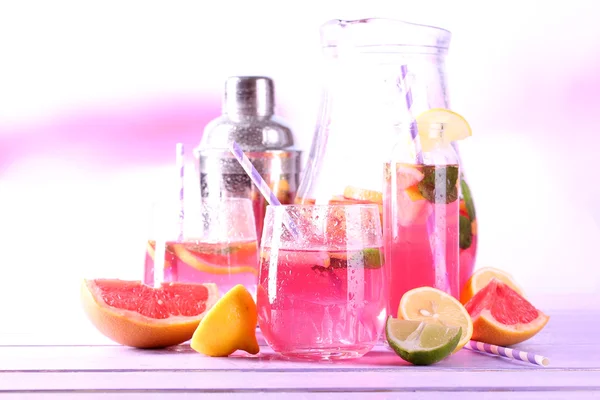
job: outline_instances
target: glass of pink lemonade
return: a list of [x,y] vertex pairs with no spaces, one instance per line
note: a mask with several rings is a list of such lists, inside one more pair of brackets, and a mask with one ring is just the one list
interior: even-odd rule
[[[153,210],[151,235],[147,243],[144,271],[144,283],[152,286],[155,274],[154,263],[157,245],[164,243],[164,282],[216,283],[221,295],[237,284],[243,284],[255,297],[258,271],[258,251],[254,216],[251,200],[241,198],[225,198],[218,201],[202,202],[195,207],[187,207],[181,225],[176,205],[162,204],[156,205]],[[183,235],[179,234],[183,228]]]
[[389,164],[385,165],[384,206],[384,234],[386,266],[386,277],[388,296],[387,308],[390,315],[396,317],[401,297],[409,290],[424,286],[435,287],[459,298],[459,203],[458,195],[459,169],[458,164],[440,165],[419,165],[404,163]]
[[385,322],[384,265],[379,209],[377,205],[291,205],[267,207],[261,245],[259,281],[257,299],[259,325],[266,341],[275,351],[287,357],[319,360],[353,358],[360,357],[369,351],[377,342]]

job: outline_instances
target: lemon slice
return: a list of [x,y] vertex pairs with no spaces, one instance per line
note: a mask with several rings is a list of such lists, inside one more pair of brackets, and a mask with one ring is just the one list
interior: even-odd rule
[[421,321],[412,321],[400,320],[389,317],[386,323],[386,338],[393,351],[403,359],[415,365],[430,365],[440,361],[452,354],[457,346],[462,333],[462,327],[447,327],[433,323],[428,323]]
[[443,129],[443,136],[446,142],[458,141],[466,138],[472,135],[472,130],[466,119],[457,113],[446,109],[439,108],[436,108],[425,111],[416,118],[422,149],[424,151],[430,151],[433,147],[436,141],[436,136],[432,137],[431,132],[436,129],[435,124],[441,124]]
[[448,327],[462,327],[461,336],[455,351],[460,350],[470,339],[473,333],[473,324],[470,315],[462,304],[452,296],[440,290],[430,287],[419,287],[411,290],[405,293],[401,299],[398,311],[398,318],[406,320],[419,321],[434,323]]
[[382,192],[350,186],[347,186],[344,191],[343,195],[345,198],[360,201],[371,202],[379,204],[383,204],[383,196]]

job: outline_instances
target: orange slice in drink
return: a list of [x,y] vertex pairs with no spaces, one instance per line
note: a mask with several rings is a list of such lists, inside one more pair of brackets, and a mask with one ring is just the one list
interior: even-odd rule
[[[175,261],[175,257],[174,253],[170,250],[169,246],[165,246],[165,254],[164,267],[165,269],[169,269],[173,268],[173,264]],[[148,241],[147,246],[147,253],[150,258],[154,261],[155,257],[155,252],[156,242],[154,241]]]
[[383,204],[383,196],[382,192],[367,189],[359,188],[352,186],[347,186],[344,191],[343,196],[348,199],[374,203]]
[[209,243],[205,242],[193,243],[187,243],[185,246],[186,250],[188,251],[196,257],[208,263],[217,264],[227,264],[232,258],[232,256],[239,260],[247,259],[257,252],[257,241],[241,241],[239,242]]
[[172,247],[175,254],[181,261],[194,268],[200,271],[211,274],[221,275],[245,273],[250,273],[258,276],[258,269],[252,266],[241,266],[229,267],[226,265],[222,266],[218,265],[214,265],[200,260],[196,257],[188,250],[187,250],[183,244],[173,244]]
[[512,276],[508,273],[499,269],[487,267],[475,271],[466,283],[461,292],[460,299],[463,304],[465,304],[478,292],[489,284],[494,278],[507,285],[520,295],[523,296],[523,291],[515,281]]
[[316,204],[316,200],[315,199],[303,198],[296,197],[294,201],[294,204],[303,205],[314,205]]
[[420,287],[409,291],[404,294],[400,302],[398,312],[398,318],[409,320],[414,320],[440,324],[449,327],[462,327],[462,332],[460,340],[457,346],[456,351],[460,350],[470,339],[473,333],[473,324],[470,315],[462,304],[452,296],[440,290],[430,287]]
[[465,216],[470,219],[469,214],[466,205],[466,204],[464,199],[461,199],[459,203],[459,208],[460,214]]
[[343,196],[339,196],[334,196],[329,200],[328,204],[333,205],[342,205],[349,204],[347,205],[354,204],[364,204],[368,202],[363,201],[350,199]]

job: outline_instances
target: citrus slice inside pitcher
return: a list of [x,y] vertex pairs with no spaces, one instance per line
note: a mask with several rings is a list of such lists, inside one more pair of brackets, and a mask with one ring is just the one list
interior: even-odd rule
[[424,151],[428,151],[433,147],[435,140],[431,139],[429,134],[434,124],[442,124],[444,139],[449,142],[461,140],[466,138],[472,135],[471,127],[464,117],[457,113],[446,109],[439,108],[436,108],[425,111],[416,118],[422,149]]

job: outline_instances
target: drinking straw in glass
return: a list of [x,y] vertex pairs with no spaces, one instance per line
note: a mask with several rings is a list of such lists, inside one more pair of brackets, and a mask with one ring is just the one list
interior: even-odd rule
[[[435,234],[435,223],[434,218],[436,213],[431,213],[427,219],[426,224],[427,232],[434,261],[435,277],[435,286],[440,289],[450,293],[450,289],[448,279],[445,256],[445,247],[440,241],[438,235]],[[401,65],[401,83],[404,90],[406,105],[410,119],[410,132],[416,154],[416,164],[424,164],[422,148],[419,135],[418,128],[412,109],[413,104],[412,91],[408,81],[408,69],[407,65]],[[395,179],[395,174],[392,174],[392,179]]]
[[[234,140],[230,145],[230,150],[250,178],[270,205],[280,206],[281,204],[274,193],[272,192],[267,183],[256,169],[240,147]],[[284,223],[288,229],[292,232],[294,236],[298,236],[298,230],[293,221],[288,216],[284,221]]]
[[178,241],[181,242],[183,241],[184,232],[183,228],[184,220],[184,147],[182,143],[177,143],[176,148],[176,165],[179,172],[179,218],[178,222],[179,232]]
[[[183,228],[184,220],[184,147],[182,143],[176,143],[176,165],[179,175],[179,212],[178,227],[179,231],[178,238],[179,242],[183,241],[183,236],[184,232]],[[158,228],[156,234],[156,242],[154,256],[153,286],[156,288],[160,287],[164,280],[164,267],[166,248],[166,241],[163,235],[162,229]]]

